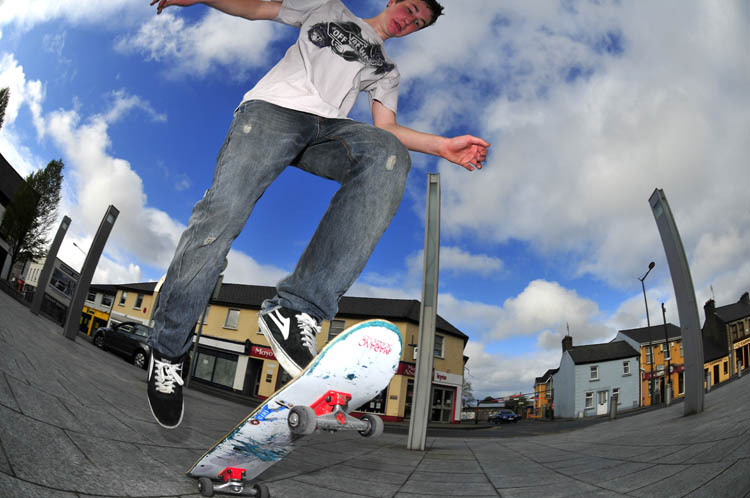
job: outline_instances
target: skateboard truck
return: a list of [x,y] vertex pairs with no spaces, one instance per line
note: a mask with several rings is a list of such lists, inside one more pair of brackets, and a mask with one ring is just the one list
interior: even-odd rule
[[309,406],[296,406],[291,409],[288,418],[288,424],[293,433],[299,435],[309,435],[317,429],[330,431],[345,430],[355,430],[365,437],[376,437],[383,433],[383,423],[381,418],[376,415],[366,414],[360,419],[349,415],[346,411],[349,402],[352,398],[351,394],[331,390]]
[[250,484],[244,480],[246,469],[227,467],[220,473],[218,477],[222,482],[216,485],[212,479],[205,477],[201,477],[198,481],[198,486],[201,496],[212,497],[215,493],[240,496],[253,496],[263,498],[269,498],[270,494],[267,485],[260,483],[256,483],[246,488]]

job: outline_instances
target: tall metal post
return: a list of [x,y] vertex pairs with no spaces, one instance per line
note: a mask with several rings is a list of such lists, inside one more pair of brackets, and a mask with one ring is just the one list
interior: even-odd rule
[[64,329],[64,335],[69,339],[75,341],[79,327],[83,307],[94,273],[99,261],[102,252],[116,220],[119,214],[119,210],[111,204],[107,209],[89,249],[86,256],[76,288],[73,298],[70,304]]
[[407,445],[409,450],[424,451],[425,447],[427,426],[430,414],[431,392],[433,373],[433,363],[438,292],[439,256],[440,222],[440,174],[428,174],[427,197],[422,296],[420,314],[419,346],[415,378],[414,393]]
[[33,300],[29,310],[36,315],[40,314],[41,307],[45,293],[47,287],[54,269],[59,249],[69,227],[71,220],[68,216],[64,216],[59,227],[55,237],[47,253],[46,260],[39,278]]
[[672,212],[662,189],[656,189],[651,196],[649,201],[663,244],[673,284],[684,346],[685,372],[685,391],[684,414],[687,415],[702,412],[704,408],[703,376],[704,360],[702,339],[696,298],[693,283],[683,245]]

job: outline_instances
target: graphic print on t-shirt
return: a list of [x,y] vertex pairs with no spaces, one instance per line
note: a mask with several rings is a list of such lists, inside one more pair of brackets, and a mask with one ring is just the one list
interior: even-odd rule
[[324,22],[313,25],[308,32],[308,39],[315,45],[320,48],[330,47],[334,53],[351,62],[358,61],[366,65],[376,67],[375,73],[379,75],[391,71],[396,65],[386,62],[381,46],[367,41],[362,35],[360,26],[353,22]]

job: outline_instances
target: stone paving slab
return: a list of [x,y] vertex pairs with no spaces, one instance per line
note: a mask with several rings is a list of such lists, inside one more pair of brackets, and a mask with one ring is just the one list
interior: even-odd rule
[[[517,498],[548,497],[632,498],[639,497],[689,498],[713,497],[750,498],[750,379],[741,378],[707,394],[705,412],[684,418],[680,404],[582,427],[561,423],[562,432],[505,438],[510,430],[478,429],[469,437],[427,437],[426,452],[406,450],[406,436],[388,433],[376,440],[365,439],[353,433],[316,434],[302,440],[295,452],[260,476],[269,485],[273,498],[322,497],[422,498],[456,496]],[[84,340],[71,341],[61,336],[61,328],[29,313],[23,306],[0,293],[0,458],[0,497],[103,498],[129,497],[198,498],[196,482],[183,474],[211,445],[247,415],[249,408],[190,389],[185,390],[187,412],[181,428],[172,431],[161,428],[152,418],[145,399],[145,373],[115,355],[100,350]]]

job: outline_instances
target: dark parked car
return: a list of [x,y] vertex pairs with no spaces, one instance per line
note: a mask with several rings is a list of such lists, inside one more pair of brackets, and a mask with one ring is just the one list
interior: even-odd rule
[[134,322],[124,322],[118,324],[100,328],[96,331],[93,341],[95,345],[105,350],[110,350],[125,357],[127,359],[140,368],[146,368],[151,350],[148,342],[152,329],[140,323]]
[[504,423],[517,422],[521,417],[511,410],[509,409],[501,409],[496,413],[490,416],[489,416],[488,420],[496,424],[500,423]]

